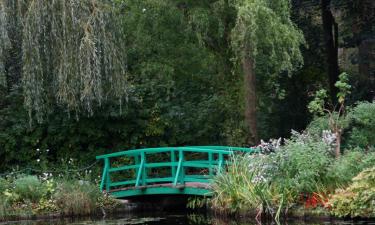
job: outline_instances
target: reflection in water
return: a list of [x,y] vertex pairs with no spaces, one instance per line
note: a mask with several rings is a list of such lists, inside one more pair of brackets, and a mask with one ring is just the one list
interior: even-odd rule
[[[151,214],[142,214],[136,213],[134,214],[130,214],[120,215],[114,218],[100,219],[83,219],[79,220],[65,219],[50,220],[28,221],[24,221],[0,223],[0,225],[48,225],[52,224],[61,225],[137,225],[135,224],[144,225],[261,225],[254,221],[239,222],[234,219],[231,220],[227,219],[225,220],[203,214],[169,214],[165,213]],[[325,221],[312,223],[299,221],[289,221],[286,223],[282,223],[282,225],[300,225],[298,224],[307,225],[375,225],[375,221]],[[262,225],[273,225],[274,223],[270,222],[261,224]]]

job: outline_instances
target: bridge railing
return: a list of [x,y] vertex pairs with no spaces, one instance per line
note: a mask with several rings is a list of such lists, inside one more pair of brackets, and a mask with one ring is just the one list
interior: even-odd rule
[[[257,150],[253,148],[232,147],[222,146],[188,146],[186,147],[170,147],[150,148],[122,151],[104,155],[97,156],[96,159],[104,161],[104,165],[100,188],[103,191],[109,192],[114,189],[133,187],[137,187],[141,188],[151,184],[170,183],[177,187],[188,182],[208,183],[215,173],[220,172],[227,161],[228,156],[236,152],[240,152],[251,153]],[[150,170],[158,168],[166,168],[170,172],[162,177],[150,177]],[[152,162],[148,156],[158,154],[164,154],[168,154],[169,161],[157,162]],[[127,163],[121,166],[113,167],[113,162],[120,157],[128,157]],[[126,172],[128,176],[117,181],[112,180],[111,175],[119,172]],[[192,159],[191,154],[197,153],[206,157],[203,159]],[[197,168],[199,172],[191,173],[187,173],[188,168]]]

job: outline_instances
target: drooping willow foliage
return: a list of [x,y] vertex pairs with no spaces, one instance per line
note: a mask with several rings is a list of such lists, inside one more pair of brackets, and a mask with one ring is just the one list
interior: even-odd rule
[[303,63],[303,59],[300,48],[305,42],[303,34],[291,20],[291,4],[290,0],[251,0],[247,1],[241,0],[234,0],[233,3],[238,12],[235,26],[232,32],[232,47],[240,58],[244,55],[248,55],[252,57],[256,66],[265,67],[266,70],[257,71],[273,76],[277,75],[281,72],[286,71],[290,72]]
[[[18,0],[0,4],[0,43],[7,43],[8,38],[6,31],[12,19],[12,10],[17,10],[16,16],[22,20],[18,28],[22,30],[22,83],[26,107],[31,118],[35,117],[40,122],[46,114],[50,106],[56,104],[63,106],[69,111],[85,111],[92,115],[95,106],[99,106],[106,101],[118,100],[120,105],[127,96],[128,89],[125,52],[122,40],[120,20],[116,16],[116,5],[108,1],[92,0]],[[6,7],[16,3],[18,7]],[[0,47],[5,48],[4,44]]]
[[7,30],[5,26],[6,22],[6,15],[5,6],[5,2],[1,1],[0,2],[0,86],[5,86],[6,81],[5,80],[5,67],[4,63],[5,61],[4,56],[5,54],[4,53],[5,49],[9,46],[10,42]]

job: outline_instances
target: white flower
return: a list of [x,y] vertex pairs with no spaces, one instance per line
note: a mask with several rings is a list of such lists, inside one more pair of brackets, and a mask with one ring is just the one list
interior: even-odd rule
[[145,12],[147,10],[144,8],[143,7],[142,12]]
[[46,149],[46,152],[49,152],[49,149]]
[[35,150],[38,152],[41,150],[38,148]]
[[40,159],[35,160],[39,163],[40,161]]

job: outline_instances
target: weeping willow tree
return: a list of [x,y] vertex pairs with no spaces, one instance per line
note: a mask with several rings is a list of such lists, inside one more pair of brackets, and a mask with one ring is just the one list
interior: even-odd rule
[[10,43],[7,30],[5,25],[6,23],[6,13],[5,2],[1,1],[0,2],[0,86],[5,86],[6,84],[5,71],[5,50],[9,47]]
[[231,34],[231,44],[235,52],[236,57],[242,68],[244,74],[245,94],[245,118],[251,134],[250,143],[258,143],[257,120],[257,102],[256,81],[258,76],[268,76],[270,80],[281,73],[290,73],[304,61],[300,51],[300,47],[304,42],[304,38],[302,33],[290,19],[291,12],[290,7],[291,7],[290,0],[234,0],[233,5],[237,11],[237,16],[235,24]]
[[[50,110],[51,106],[58,105],[69,111],[79,112],[84,111],[91,115],[96,106],[101,106],[104,102],[118,100],[120,107],[127,95],[129,87],[127,80],[125,46],[121,40],[122,32],[120,22],[116,14],[116,5],[108,1],[88,0],[5,0],[0,2],[0,50],[6,48],[10,38],[6,30],[20,28],[22,36],[22,63],[22,83],[25,106],[29,112],[30,118],[36,118],[40,123]],[[15,16],[21,21],[16,28],[10,27],[15,23],[11,23]],[[1,51],[0,68],[4,59],[4,55]]]

